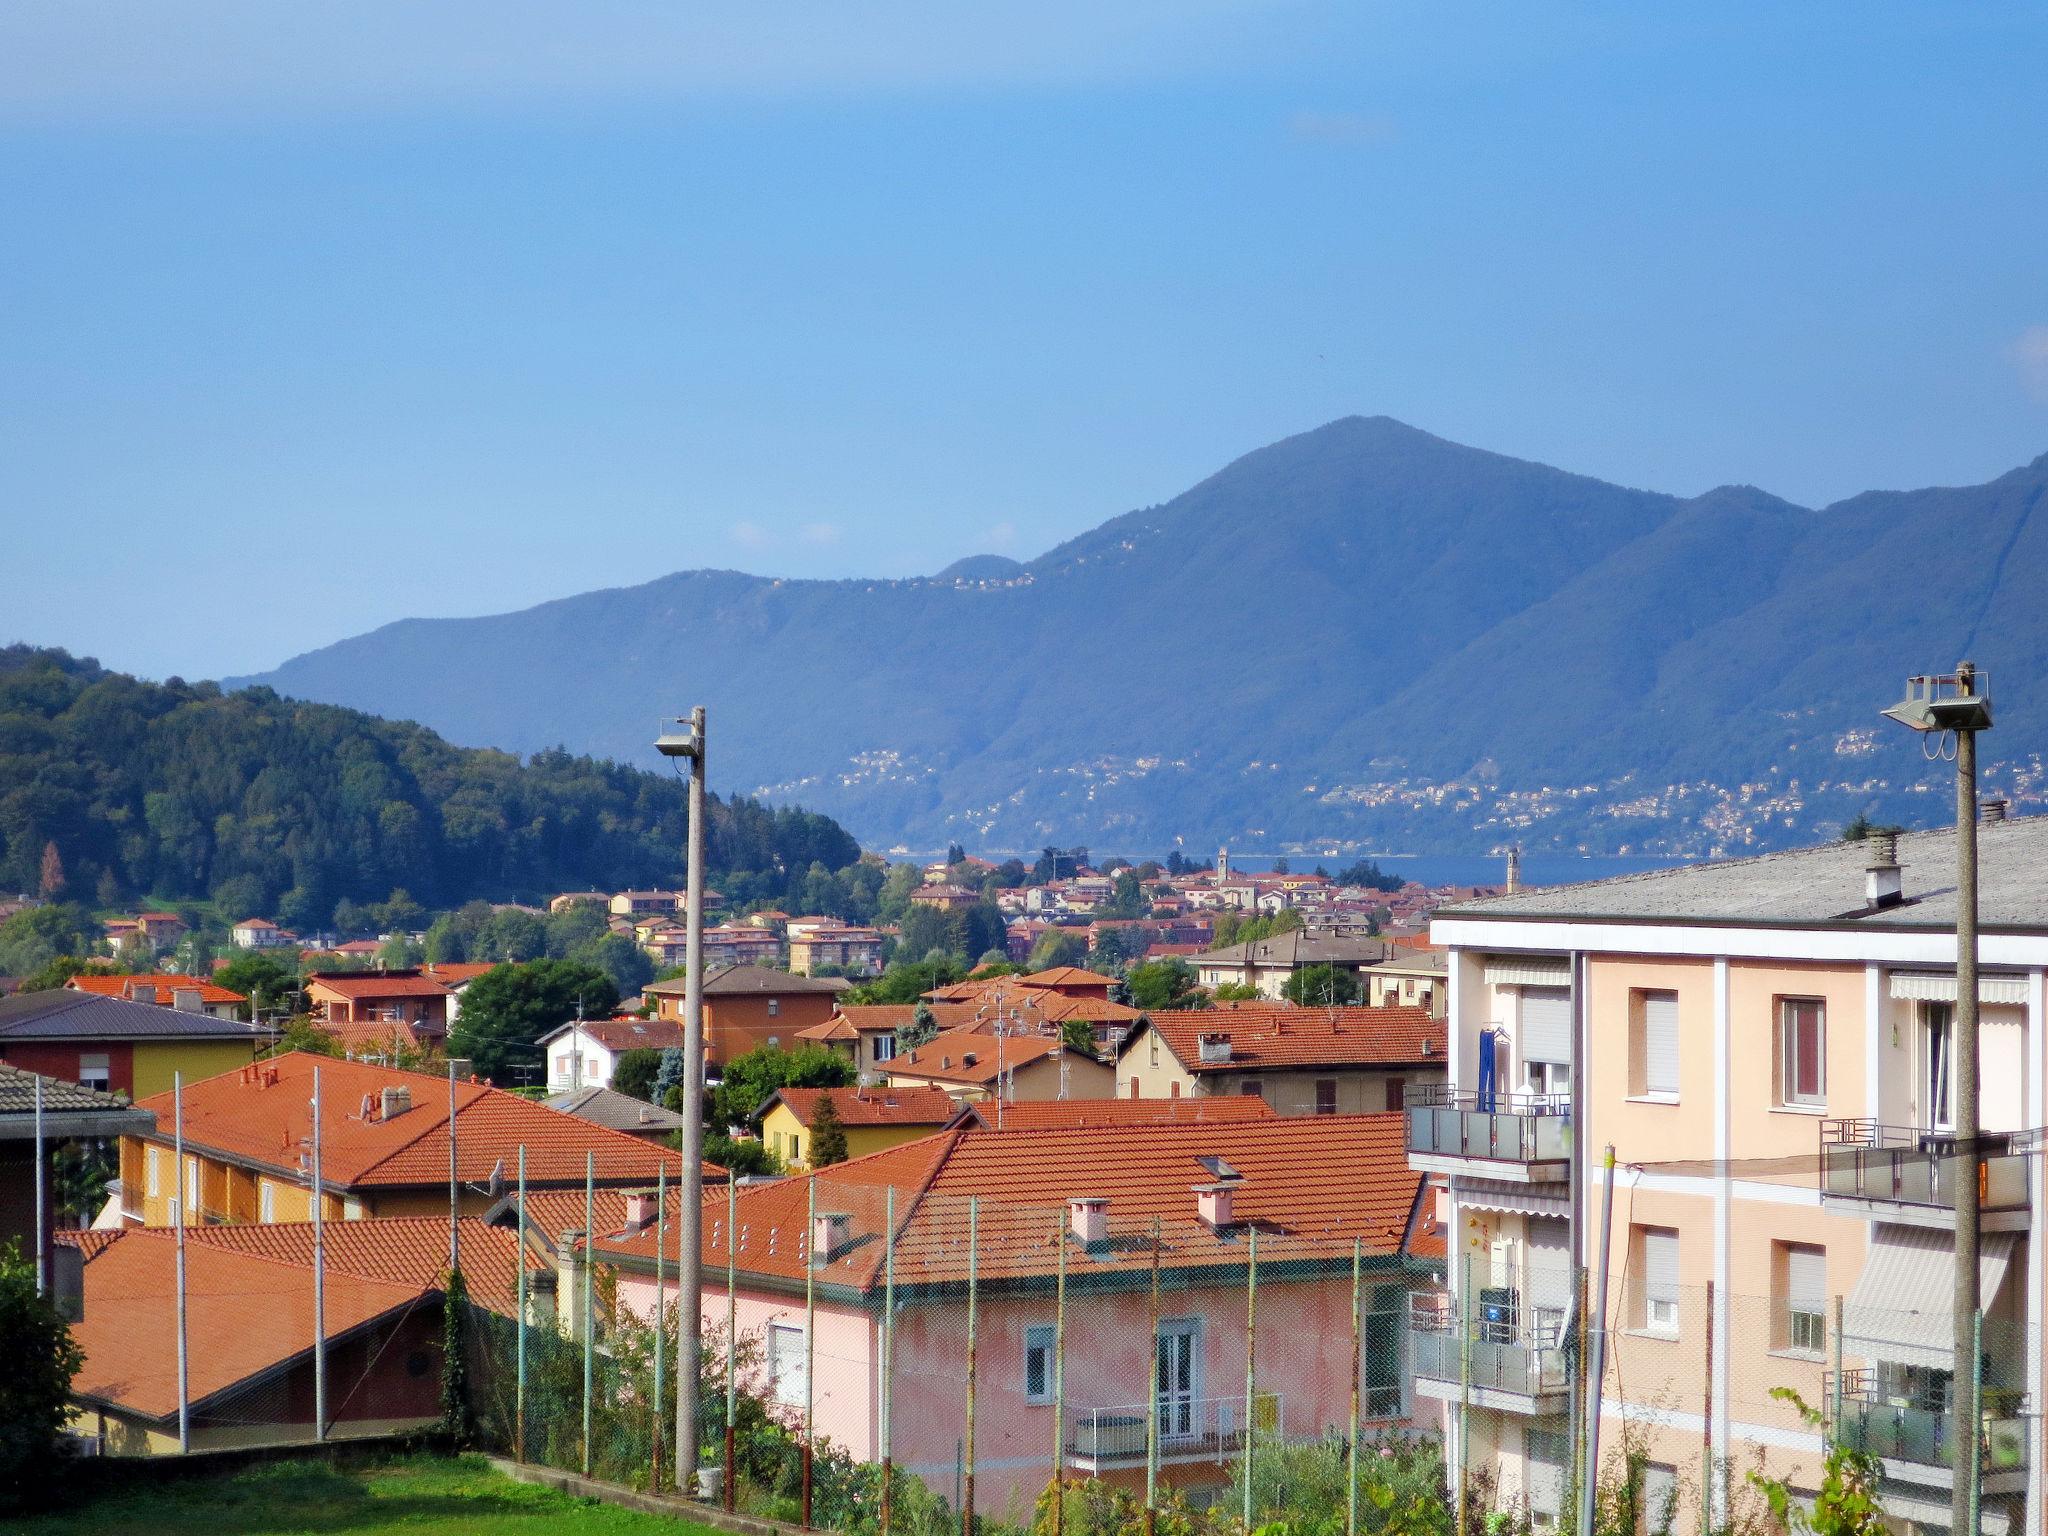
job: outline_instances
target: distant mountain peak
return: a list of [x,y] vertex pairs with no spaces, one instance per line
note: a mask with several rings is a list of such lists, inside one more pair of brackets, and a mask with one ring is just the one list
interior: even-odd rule
[[1013,579],[1024,574],[1025,568],[1020,562],[999,554],[985,553],[967,556],[955,561],[937,573],[932,579],[938,581],[996,581]]

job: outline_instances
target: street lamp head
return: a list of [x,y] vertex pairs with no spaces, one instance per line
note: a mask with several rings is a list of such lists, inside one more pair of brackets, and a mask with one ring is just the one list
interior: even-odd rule
[[655,745],[657,751],[663,755],[674,758],[696,759],[701,754],[701,741],[691,721],[687,719],[678,718],[658,736]]
[[1987,675],[1965,662],[1952,674],[1913,677],[1908,680],[1906,696],[1897,704],[1882,711],[1883,715],[1919,732],[1971,732],[1989,729],[1993,723]]

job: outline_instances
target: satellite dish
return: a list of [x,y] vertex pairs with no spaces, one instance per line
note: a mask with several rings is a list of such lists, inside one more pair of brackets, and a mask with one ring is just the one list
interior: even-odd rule
[[504,1163],[502,1157],[495,1162],[488,1179],[488,1193],[494,1199],[502,1195],[504,1187]]

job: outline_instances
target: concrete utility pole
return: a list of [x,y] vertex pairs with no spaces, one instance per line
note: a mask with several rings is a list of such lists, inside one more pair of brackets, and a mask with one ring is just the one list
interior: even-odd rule
[[1978,1449],[1981,1422],[1978,1323],[1980,1297],[1979,1064],[1977,790],[1976,733],[1993,725],[1988,687],[1980,696],[1978,670],[1965,659],[1952,675],[1910,678],[1906,699],[1882,713],[1915,730],[1936,736],[1954,735],[1956,768],[1957,944],[1956,961],[1957,993],[1950,1042],[1954,1088],[1952,1185],[1955,1207],[1955,1290],[1953,1306],[1955,1473],[1952,1485],[1951,1530],[1974,1530],[1981,1465]]
[[682,1147],[683,1165],[680,1178],[677,1389],[675,1474],[677,1491],[687,1497],[695,1482],[698,1462],[697,1388],[701,1366],[701,1231],[704,1047],[702,1009],[703,872],[705,813],[705,708],[695,706],[681,731],[664,731],[655,745],[663,755],[689,760],[686,922],[686,962]]

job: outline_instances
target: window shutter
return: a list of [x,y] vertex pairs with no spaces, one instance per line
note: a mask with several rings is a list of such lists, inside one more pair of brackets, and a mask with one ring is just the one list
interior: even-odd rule
[[1798,1245],[1787,1249],[1786,1299],[1795,1310],[1819,1312],[1824,1310],[1827,1295],[1826,1252],[1823,1248]]
[[1571,1015],[1569,990],[1564,988],[1526,987],[1521,989],[1518,1013],[1523,1061],[1567,1063],[1571,1060]]
[[1679,1034],[1676,994],[1659,992],[1643,995],[1643,1027],[1645,1086],[1646,1092],[1674,1094],[1679,1090]]
[[1645,1298],[1655,1301],[1677,1301],[1679,1291],[1678,1234],[1668,1229],[1645,1229],[1642,1240]]

